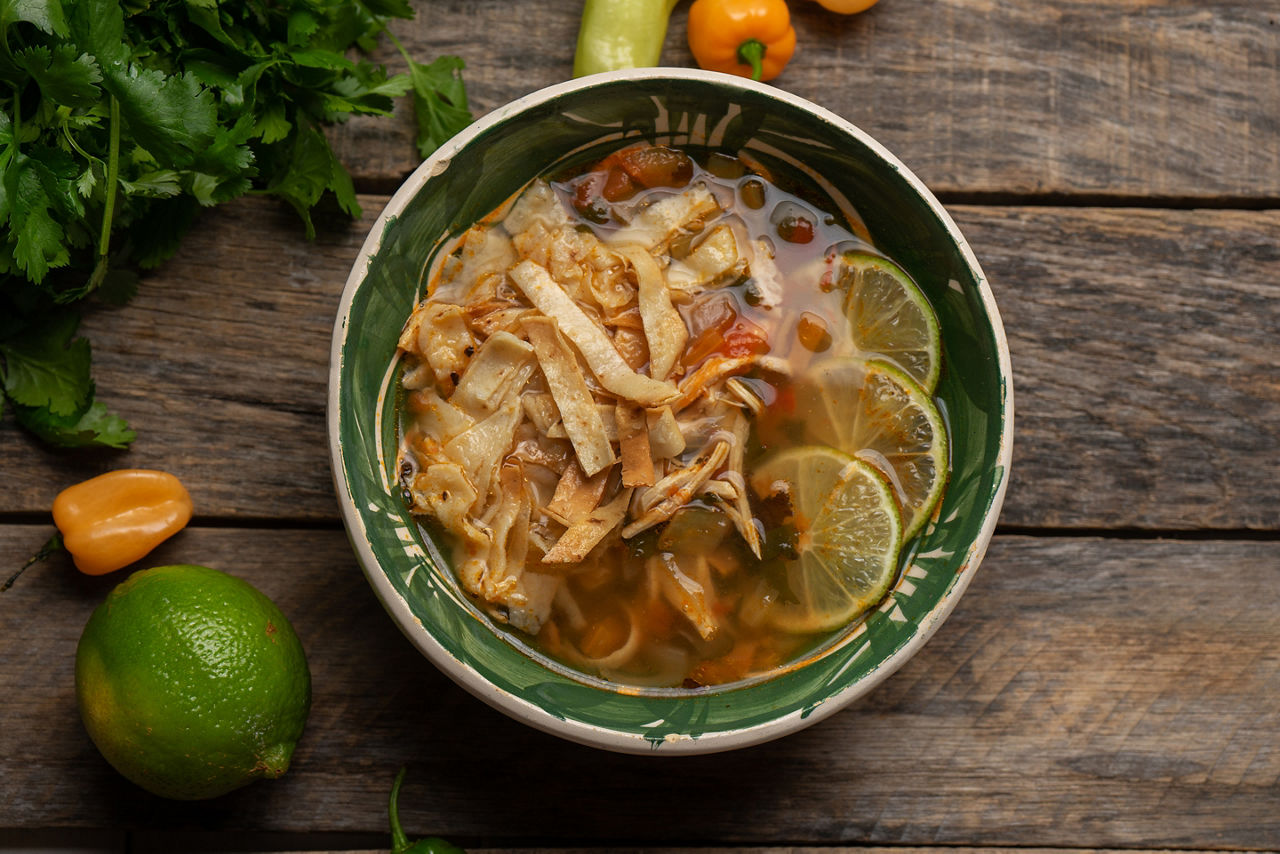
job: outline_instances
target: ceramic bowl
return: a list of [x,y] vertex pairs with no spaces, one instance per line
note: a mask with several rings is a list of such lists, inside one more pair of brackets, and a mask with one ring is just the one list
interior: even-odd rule
[[[583,78],[535,92],[490,113],[440,148],[401,186],[375,224],[346,283],[332,341],[328,418],[333,471],[346,527],[363,570],[394,622],[431,661],[464,688],[518,720],[567,739],[617,751],[666,754],[706,753],[756,744],[816,723],[872,689],[909,659],[941,625],[973,577],[993,532],[1009,476],[1013,418],[1010,361],[999,314],[979,264],[950,217],[917,177],[867,134],[829,111],[776,88],[721,74],[686,69],[638,69]],[[842,204],[853,203],[877,245],[916,277],[940,316],[945,364],[937,391],[952,433],[952,474],[941,508],[906,561],[900,581],[876,612],[821,653],[768,679],[742,685],[686,691],[614,690],[585,680],[536,656],[471,604],[456,585],[439,547],[416,525],[394,487],[396,339],[424,287],[424,275],[443,246],[536,176],[561,163],[641,139],[678,146],[712,146],[731,153],[744,149],[763,162],[802,170]]]

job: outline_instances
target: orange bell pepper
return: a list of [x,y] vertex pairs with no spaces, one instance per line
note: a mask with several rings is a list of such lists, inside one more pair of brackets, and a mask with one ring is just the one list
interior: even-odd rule
[[688,20],[688,44],[699,66],[704,69],[725,72],[757,80],[768,81],[778,76],[794,54],[796,37],[785,0],[696,0],[690,8]]
[[176,477],[165,472],[139,469],[124,469],[106,473],[66,488],[55,498],[52,509],[54,521],[78,569],[89,575],[101,575],[124,567],[140,559],[187,524],[191,518],[193,506],[189,493]]

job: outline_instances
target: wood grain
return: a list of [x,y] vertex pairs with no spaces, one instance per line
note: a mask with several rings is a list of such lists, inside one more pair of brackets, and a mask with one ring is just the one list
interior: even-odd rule
[[[640,847],[624,846],[611,849],[616,854],[732,854],[934,854],[939,848],[910,846],[827,846],[817,847],[788,845],[780,847],[741,846],[725,847]],[[580,848],[504,848],[471,849],[470,854],[565,854],[590,854],[596,849]],[[1017,854],[1118,854],[1118,849],[1021,847],[1016,849]],[[1009,854],[1010,849],[995,847],[958,847],[947,847],[948,854]],[[1184,854],[1183,851],[1163,849],[1122,849],[1127,854]],[[386,854],[380,849],[358,851],[342,849],[342,854]],[[322,851],[295,851],[288,854],[338,854],[337,849]],[[143,854],[151,849],[135,850],[136,854]],[[266,850],[252,854],[268,854]],[[1223,854],[1238,854],[1238,852],[1223,852]]]
[[[401,806],[410,834],[439,833],[469,847],[514,846],[879,844],[1275,848],[1280,832],[1280,656],[1274,641],[1280,628],[1280,543],[998,537],[960,606],[931,642],[896,675],[852,707],[798,734],[747,751],[679,759],[621,756],[572,745],[509,720],[449,683],[401,637],[371,593],[339,531],[192,529],[162,547],[153,562],[200,560],[235,573],[257,585],[290,616],[307,649],[314,680],[314,711],[288,776],[203,804],[163,803],[122,782],[100,758],[76,719],[71,668],[79,628],[117,578],[85,578],[58,559],[33,571],[0,598],[0,636],[9,640],[0,675],[0,825],[11,828],[109,828],[163,832],[373,833],[385,831],[385,799],[397,767],[410,767]],[[0,552],[17,555],[37,546],[47,532],[36,526],[0,525]]]
[[[774,85],[814,101],[857,124],[891,149],[937,193],[1056,194],[1121,197],[1280,199],[1280,13],[1274,3],[1255,0],[1160,0],[893,0],[854,17],[835,15],[808,1],[790,4],[799,44],[796,56]],[[417,4],[417,20],[392,25],[413,56],[423,62],[444,53],[462,56],[473,110],[478,116],[530,91],[570,79],[581,1],[541,3],[535,13],[515,15],[504,0],[439,0]],[[402,104],[394,120],[356,119],[333,133],[336,145],[365,188],[388,192],[418,163],[409,108]],[[687,3],[671,17],[662,63],[693,67],[685,42]],[[375,55],[394,69],[402,62],[389,45]]]
[[[1035,527],[1189,529],[1280,529],[1280,360],[1276,356],[1280,322],[1280,213],[957,206],[953,212],[990,278],[1011,341],[1017,409],[1014,477],[1001,520],[1006,524]],[[99,310],[83,326],[93,343],[100,396],[132,422],[141,436],[128,453],[70,454],[45,450],[6,420],[0,426],[0,513],[43,514],[60,487],[102,470],[126,465],[170,469],[187,481],[201,518],[332,522],[337,516],[328,462],[324,415],[330,335],[341,290],[367,226],[386,198],[365,195],[366,225],[333,220],[314,244],[305,242],[291,214],[268,202],[244,200],[205,217],[178,257],[145,281],[137,300],[122,310]]]
[[[616,854],[713,854],[923,854],[937,852],[937,848],[902,846],[811,847],[789,845],[782,847],[737,846],[733,847],[662,848],[625,846],[611,849]],[[471,850],[471,854],[559,854],[591,854],[596,849],[578,848],[485,848]],[[1113,854],[1117,849],[1091,849],[1017,848],[1017,854],[1090,854]],[[1006,854],[1010,849],[991,847],[982,848],[964,847],[952,847],[947,849],[948,854]],[[1124,849],[1125,854],[1183,854],[1183,852],[1151,849]],[[380,849],[358,851],[343,849],[341,854],[386,854]],[[323,851],[295,851],[288,854],[340,854],[336,849]],[[151,849],[135,850],[136,854],[142,854]],[[266,850],[252,854],[269,854]]]
[[1009,339],[1015,378],[1015,431],[1013,481],[1002,522],[1016,525],[1115,528],[1276,528],[1280,522],[1280,289],[1280,217],[1277,213],[968,207],[956,209],[956,217],[991,279]]

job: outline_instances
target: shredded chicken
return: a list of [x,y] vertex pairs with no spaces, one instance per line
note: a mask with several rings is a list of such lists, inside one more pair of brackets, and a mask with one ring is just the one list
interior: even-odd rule
[[[547,619],[553,602],[573,602],[563,585],[564,573],[593,551],[664,523],[700,495],[720,509],[756,555],[761,547],[742,472],[749,421],[764,405],[740,375],[750,371],[784,371],[785,363],[767,356],[713,356],[685,366],[691,331],[678,306],[695,293],[750,272],[765,247],[752,246],[729,224],[712,225],[678,263],[666,253],[677,237],[684,242],[721,211],[713,194],[701,183],[639,203],[630,221],[603,239],[577,225],[550,185],[537,180],[511,203],[505,217],[468,231],[405,326],[398,345],[407,358],[404,385],[416,429],[401,465],[413,512],[434,517],[459,539],[459,582],[501,619],[535,634]],[[708,639],[718,630],[703,585],[669,559],[652,566],[655,590]]]

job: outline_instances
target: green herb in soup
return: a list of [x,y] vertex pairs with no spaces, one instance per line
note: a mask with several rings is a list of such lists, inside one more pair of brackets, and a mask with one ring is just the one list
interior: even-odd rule
[[753,161],[714,154],[697,163],[684,152],[644,143],[619,150],[586,169],[535,182],[465,235],[438,271],[399,339],[404,365],[399,473],[409,507],[450,545],[458,582],[474,601],[546,654],[585,674],[628,685],[697,687],[734,682],[784,667],[875,607],[895,581],[902,544],[923,529],[939,500],[948,474],[946,427],[931,397],[939,372],[938,326],[931,308],[909,276],[831,214],[783,190]]

